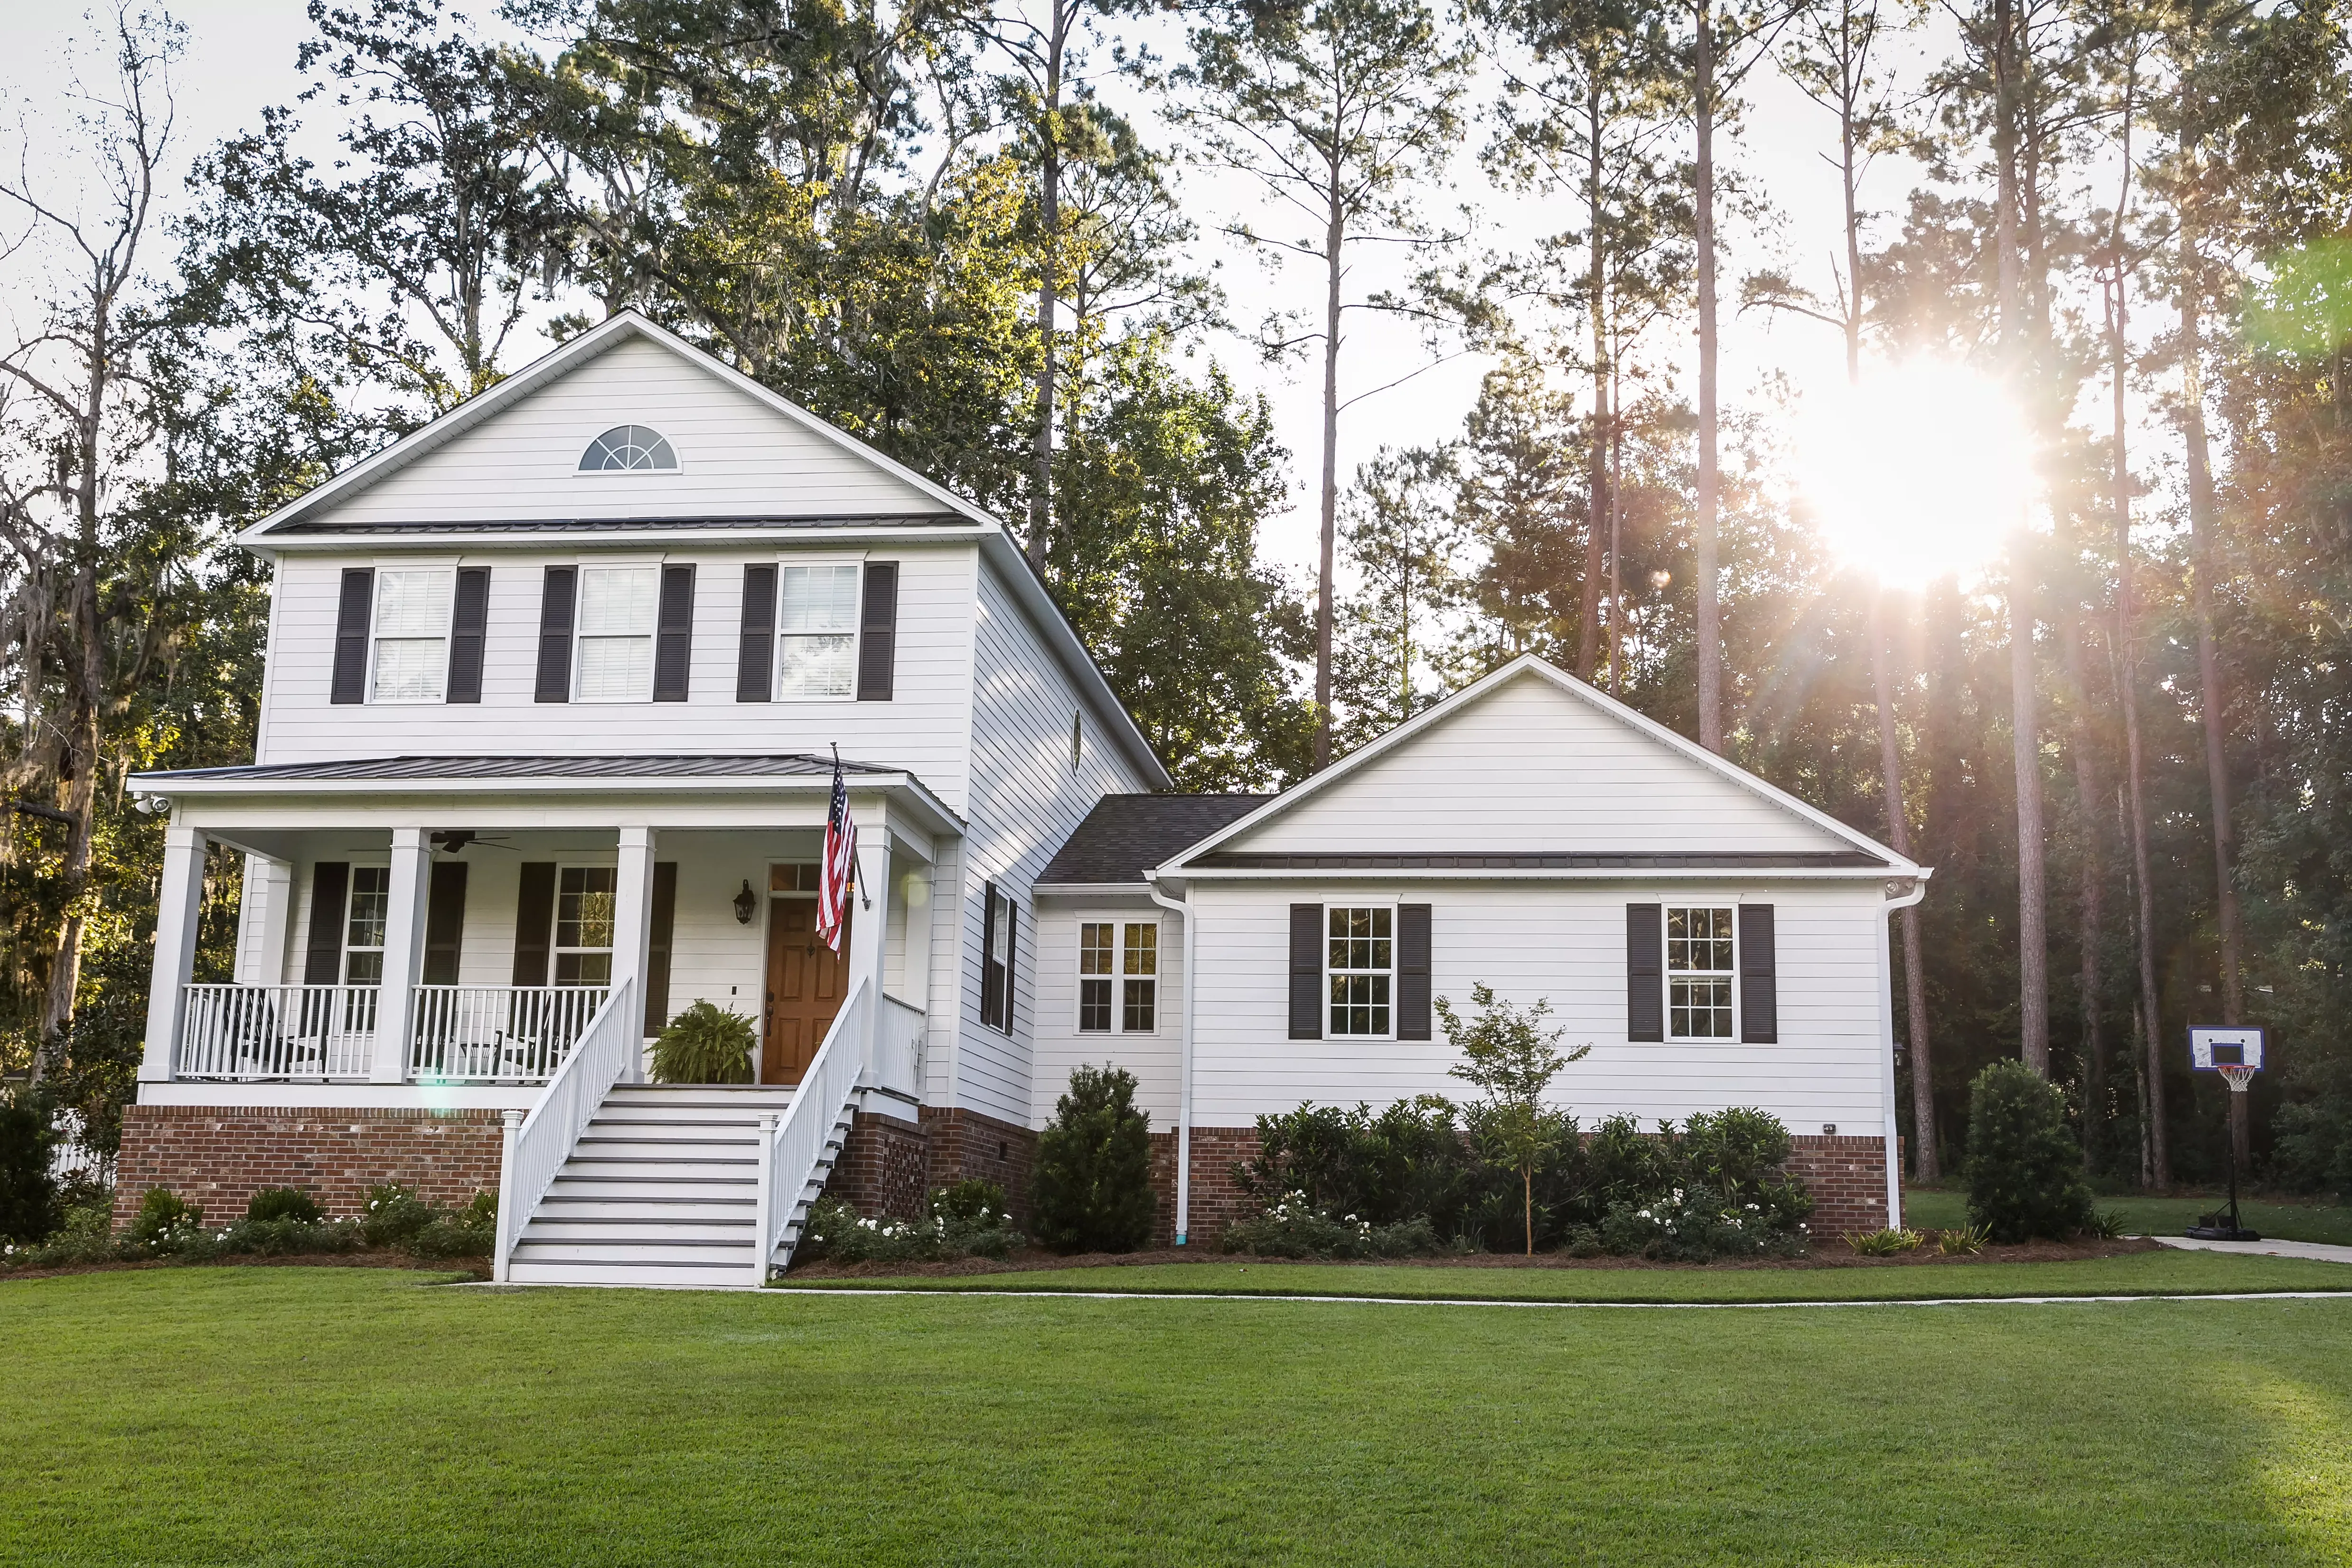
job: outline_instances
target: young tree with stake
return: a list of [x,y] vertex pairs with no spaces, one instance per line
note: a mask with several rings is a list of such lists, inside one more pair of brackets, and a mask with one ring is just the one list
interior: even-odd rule
[[1564,1054],[1556,1046],[1566,1031],[1541,1026],[1550,1011],[1547,999],[1527,1007],[1499,1002],[1490,985],[1475,982],[1471,997],[1480,1015],[1466,1024],[1442,996],[1434,1004],[1448,1040],[1465,1058],[1448,1071],[1480,1089],[1485,1097],[1474,1118],[1475,1133],[1491,1157],[1522,1176],[1526,1254],[1533,1252],[1532,1183],[1535,1173],[1549,1166],[1575,1131],[1573,1119],[1549,1112],[1542,1100],[1551,1082],[1566,1066],[1590,1054],[1590,1043]]

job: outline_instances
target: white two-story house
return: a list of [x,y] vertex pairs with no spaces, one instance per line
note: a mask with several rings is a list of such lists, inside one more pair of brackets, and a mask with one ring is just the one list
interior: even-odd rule
[[[632,314],[597,327],[246,531],[276,573],[256,762],[131,780],[144,805],[170,815],[145,1059],[117,1172],[122,1206],[160,1184],[228,1217],[260,1186],[299,1185],[351,1214],[371,1184],[399,1180],[442,1204],[499,1192],[499,1276],[518,1280],[751,1284],[788,1257],[807,1203],[825,1185],[867,1209],[915,1213],[928,1187],[978,1175],[1023,1196],[1034,1138],[1080,1062],[1132,1070],[1157,1142],[1162,1237],[1205,1241],[1231,1219],[1258,1115],[1460,1090],[1433,1005],[1486,983],[1514,1002],[1549,1001],[1570,1042],[1594,1047],[1554,1089],[1578,1115],[1666,1119],[1749,1104],[1783,1120],[1829,1230],[1877,1226],[1899,1212],[1886,915],[1920,896],[1927,870],[1535,658],[1517,660],[1281,796],[1180,796],[1000,521]],[[698,1000],[751,1021],[758,1082],[722,1089],[646,1084],[646,1043]],[[193,984],[196,904],[208,845],[245,857],[235,982]],[[817,866],[836,756],[856,826],[856,896],[840,952],[816,940]]]

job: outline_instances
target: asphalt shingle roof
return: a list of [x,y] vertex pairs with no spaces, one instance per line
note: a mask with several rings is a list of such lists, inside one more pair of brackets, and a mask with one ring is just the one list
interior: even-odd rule
[[1218,831],[1274,797],[1261,795],[1159,795],[1128,794],[1104,796],[1072,833],[1037,879],[1037,885],[1118,885],[1142,882],[1142,872]]

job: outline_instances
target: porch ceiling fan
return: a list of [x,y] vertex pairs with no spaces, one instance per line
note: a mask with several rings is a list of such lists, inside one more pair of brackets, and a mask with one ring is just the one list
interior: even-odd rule
[[469,830],[440,830],[429,834],[429,841],[434,848],[453,854],[460,852],[470,845],[478,845],[516,852],[513,846],[504,837],[487,837]]

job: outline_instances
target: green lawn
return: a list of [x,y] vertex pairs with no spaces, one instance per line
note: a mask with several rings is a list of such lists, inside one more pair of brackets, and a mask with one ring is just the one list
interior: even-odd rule
[[[2352,1207],[2288,1202],[2241,1201],[2241,1221],[2267,1238],[2352,1245]],[[2121,1211],[2130,1233],[2178,1236],[2207,1213],[2226,1205],[2226,1197],[2141,1197],[2126,1195],[2096,1199],[2098,1209]],[[1942,1189],[1906,1189],[1905,1219],[1913,1226],[1944,1228],[1966,1224],[1966,1196],[1961,1191]]]
[[1223,1258],[1194,1264],[1111,1266],[950,1277],[788,1279],[782,1289],[1209,1292],[1223,1295],[1349,1295],[1431,1300],[1549,1300],[1570,1302],[1757,1302],[2137,1294],[2209,1294],[2263,1290],[2352,1290],[2352,1266],[2332,1262],[2167,1250],[2080,1261],[1820,1268],[1661,1269],[1414,1266],[1244,1262]]
[[2340,1563],[2352,1554],[2352,1299],[1682,1312],[1311,1303],[443,1289],[394,1271],[248,1268],[161,1270],[0,1283],[0,1563],[490,1564],[1300,1563]]

